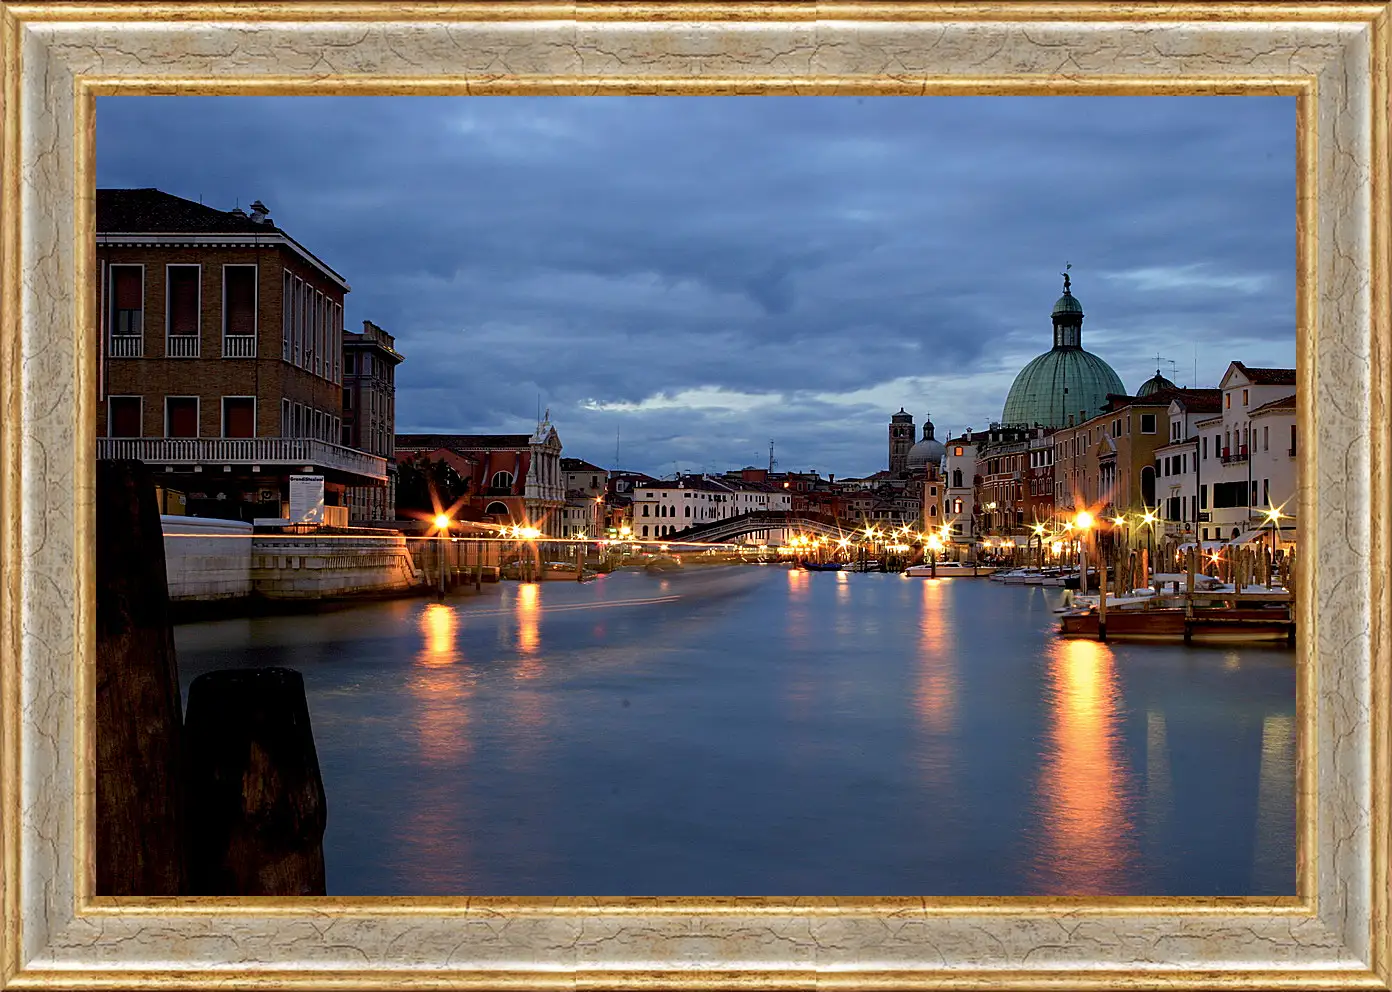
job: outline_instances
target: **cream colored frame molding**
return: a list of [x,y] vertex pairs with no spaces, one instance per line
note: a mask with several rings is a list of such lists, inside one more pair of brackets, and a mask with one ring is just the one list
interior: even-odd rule
[[[494,4],[252,3],[0,4],[4,101],[0,151],[0,549],[3,553],[0,690],[0,984],[8,988],[146,989],[609,988],[1388,988],[1391,741],[1389,734],[1389,309],[1389,72],[1392,5],[1371,3]],[[95,95],[122,93],[635,93],[1285,93],[1297,96],[1300,419],[1305,550],[1299,688],[1299,896],[1276,900],[634,899],[169,900],[122,903],[91,898],[91,757],[94,587],[93,121]]]

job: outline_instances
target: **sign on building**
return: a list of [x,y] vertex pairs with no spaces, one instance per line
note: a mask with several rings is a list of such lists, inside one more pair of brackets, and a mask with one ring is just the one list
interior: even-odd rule
[[324,477],[320,475],[290,475],[289,480],[289,509],[288,518],[291,523],[312,523],[321,524],[324,520]]

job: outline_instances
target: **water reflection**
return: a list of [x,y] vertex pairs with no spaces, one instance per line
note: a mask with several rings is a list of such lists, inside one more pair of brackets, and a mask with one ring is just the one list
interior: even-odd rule
[[1119,689],[1111,647],[1085,639],[1053,642],[1046,680],[1052,723],[1039,785],[1043,835],[1033,863],[1040,894],[1097,895],[1127,892],[1136,858],[1134,829],[1126,795],[1126,772],[1119,741]]
[[916,710],[926,729],[938,734],[948,733],[952,729],[956,699],[955,657],[950,644],[950,617],[942,580],[922,579],[921,610],[919,624],[918,681],[914,697]]
[[423,758],[428,764],[457,764],[466,757],[469,749],[468,724],[468,704],[473,686],[471,675],[463,664],[458,639],[459,618],[454,608],[442,603],[430,603],[421,611],[418,625],[422,638],[422,649],[417,653],[415,669],[407,684],[416,701],[416,735]]
[[1272,715],[1264,717],[1258,791],[1252,889],[1257,894],[1280,894],[1292,892],[1294,883],[1289,862],[1289,853],[1295,846],[1294,786],[1296,777],[1295,722],[1293,715]]
[[[524,583],[518,586],[516,608],[518,624],[518,633],[517,644],[519,652],[527,659],[537,654],[540,644],[540,585],[536,583]],[[534,664],[530,667],[524,664],[523,668],[519,673],[519,677],[532,678],[539,674],[539,667]]]

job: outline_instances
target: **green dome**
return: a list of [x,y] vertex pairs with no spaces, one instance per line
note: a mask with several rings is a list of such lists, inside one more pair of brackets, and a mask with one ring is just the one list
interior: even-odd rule
[[[1031,360],[1017,375],[1008,394],[1002,416],[1002,424],[1055,427],[1067,427],[1070,413],[1076,424],[1099,414],[1109,394],[1125,394],[1124,386],[1114,370],[1101,358],[1078,347],[1057,347]],[[1062,299],[1074,300],[1069,294]]]
[[1157,370],[1156,375],[1149,379],[1138,388],[1136,395],[1140,397],[1146,397],[1165,390],[1172,390],[1178,388],[1176,384],[1166,378]]
[[1052,312],[1053,317],[1063,314],[1078,314],[1080,317],[1084,314],[1079,300],[1075,297],[1069,291],[1065,291],[1064,295],[1059,298],[1054,305]]

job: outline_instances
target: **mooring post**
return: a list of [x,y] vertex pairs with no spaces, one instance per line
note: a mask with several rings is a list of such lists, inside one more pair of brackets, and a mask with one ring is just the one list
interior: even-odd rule
[[132,461],[98,461],[96,476],[96,643],[95,674],[95,894],[101,896],[170,896],[187,894],[180,694],[172,627],[170,622],[162,527],[152,478],[144,463]]
[[326,821],[326,801],[313,738],[303,680],[298,672],[283,668],[209,671],[190,685],[186,727],[188,770],[190,882],[193,895],[244,896],[325,895],[325,871],[322,842]]

